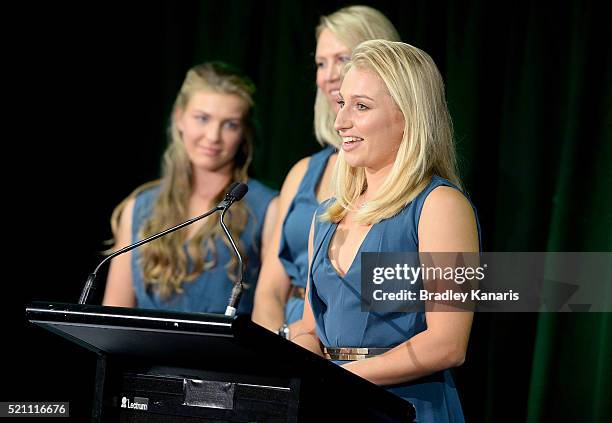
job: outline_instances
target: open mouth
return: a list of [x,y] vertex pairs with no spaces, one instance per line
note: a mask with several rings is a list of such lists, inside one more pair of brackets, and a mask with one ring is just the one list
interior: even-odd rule
[[343,136],[342,139],[342,150],[348,153],[349,152],[359,147],[360,143],[365,139],[359,137],[349,136]]
[[350,145],[358,142],[363,141],[363,138],[357,137],[342,137],[343,143],[344,144]]

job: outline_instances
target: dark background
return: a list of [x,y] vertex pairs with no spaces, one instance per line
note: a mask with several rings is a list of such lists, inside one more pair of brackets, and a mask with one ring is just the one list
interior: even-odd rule
[[[314,102],[314,29],[320,17],[348,3],[329,1],[145,2],[131,5],[96,2],[85,5],[46,4],[5,7],[2,16],[5,121],[3,160],[5,235],[2,364],[2,401],[70,401],[73,421],[88,421],[95,362],[93,355],[24,321],[24,305],[33,300],[76,302],[85,277],[99,261],[104,239],[110,238],[109,217],[115,205],[138,185],[157,176],[170,106],[188,67],[205,60],[222,59],[241,67],[255,80],[260,131],[253,175],[278,188],[291,164],[318,149],[312,130],[312,109]],[[612,57],[609,15],[601,2],[441,1],[364,1],[384,12],[397,27],[403,40],[429,52],[444,75],[465,185],[480,214],[485,251],[612,251]],[[610,315],[593,313],[476,315],[466,364],[454,372],[468,422],[529,421],[604,421],[610,416],[612,336]],[[103,292],[103,274],[97,297]]]

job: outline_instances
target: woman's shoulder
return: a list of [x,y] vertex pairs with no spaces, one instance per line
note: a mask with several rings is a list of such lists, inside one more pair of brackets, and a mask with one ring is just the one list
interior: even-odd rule
[[272,188],[258,180],[253,178],[249,178],[247,182],[247,186],[249,187],[249,191],[258,195],[256,196],[262,195],[268,197],[274,197],[278,195],[278,191]]
[[453,185],[438,185],[432,189],[424,200],[424,207],[444,210],[455,209],[460,209],[471,210],[471,204],[463,192]]
[[126,199],[123,200],[123,203],[129,203],[133,207],[139,208],[140,207],[147,207],[151,204],[154,203],[158,196],[161,188],[161,180],[155,180],[142,184],[128,195]]
[[445,193],[449,192],[463,196],[461,189],[447,179],[436,175],[433,175],[428,182],[424,182],[420,190],[415,195],[410,202],[406,203],[406,208],[410,209],[414,208],[420,211],[424,203],[434,191],[441,191]]
[[304,176],[310,164],[311,156],[309,156],[301,159],[292,166],[287,175],[283,184],[282,191],[290,190],[295,192]]
[[131,197],[135,198],[137,203],[142,202],[149,202],[155,200],[159,194],[161,190],[161,180],[155,180],[146,183],[140,186],[134,190],[130,196]]
[[465,195],[457,189],[447,186],[439,186],[428,195],[424,203],[418,225],[419,243],[422,249],[426,251],[478,251],[480,242],[480,232],[475,210]]
[[136,220],[141,220],[150,214],[161,190],[161,182],[158,180],[146,183],[137,188],[128,198],[128,201],[131,201],[131,206]]
[[140,224],[150,215],[160,190],[160,180],[155,180],[144,184],[138,187],[127,196],[115,209],[111,217],[111,225],[113,228],[114,233],[119,226],[131,226],[133,231],[137,231]]
[[446,247],[446,251],[477,251],[479,245],[480,233],[476,211],[473,205],[467,197],[458,187],[451,183],[437,183],[430,189],[428,195],[424,198],[418,223],[419,241],[422,247],[428,248],[432,251],[439,250]]
[[329,158],[335,151],[334,147],[329,146],[317,152],[301,159],[292,166],[285,179],[282,190],[283,194],[288,192],[293,194],[293,197],[309,169],[314,165],[324,162],[326,163]]
[[[449,180],[443,177],[437,175],[433,175],[430,180],[425,190],[431,192],[436,189],[440,187],[445,187],[451,190],[457,191],[460,195],[464,195],[463,194],[462,190],[455,184]],[[445,191],[447,190],[442,190]]]
[[433,175],[429,183],[423,191],[420,196],[422,196],[422,202],[430,208],[432,207],[444,209],[456,209],[471,210],[473,206],[468,198],[461,188],[447,179],[436,175]]
[[291,202],[297,194],[299,187],[304,176],[305,175],[309,165],[310,157],[304,157],[295,164],[292,167],[285,178],[282,185],[280,193],[280,203],[286,207],[288,207]]

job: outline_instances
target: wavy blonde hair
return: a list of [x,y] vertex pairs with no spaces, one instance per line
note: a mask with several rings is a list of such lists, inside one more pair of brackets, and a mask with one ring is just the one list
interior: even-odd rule
[[[381,78],[393,100],[403,114],[405,125],[399,150],[389,174],[374,197],[357,210],[355,220],[363,224],[374,224],[395,215],[425,187],[434,174],[446,178],[460,188],[452,130],[452,125],[445,98],[443,80],[434,62],[427,53],[406,43],[381,40],[372,40],[360,44],[354,51],[344,70],[346,72],[353,67],[371,70]],[[367,187],[367,183],[364,168],[352,167],[347,164],[342,151],[340,151],[332,179],[336,200],[322,216],[322,220],[341,221]]]
[[[116,207],[111,218],[111,225],[116,239],[120,215],[129,199],[150,188],[159,187],[159,193],[155,201],[151,215],[140,228],[138,236],[143,239],[188,219],[188,206],[192,191],[192,167],[175,120],[176,110],[185,110],[192,96],[197,92],[203,91],[239,96],[248,106],[248,111],[243,118],[243,140],[234,159],[231,179],[227,186],[235,181],[246,182],[253,152],[254,130],[251,110],[254,104],[253,99],[255,88],[250,80],[228,65],[218,62],[199,64],[189,70],[173,106],[169,131],[169,144],[163,156],[161,179],[141,185]],[[196,234],[188,242],[186,255],[183,247],[187,239],[187,233],[183,230],[174,232],[143,246],[139,263],[146,288],[151,289],[163,298],[167,298],[173,294],[183,292],[182,284],[194,280],[199,274],[216,266],[216,254],[215,241],[219,238],[230,247],[219,225],[219,213],[204,220]],[[233,234],[242,256],[247,258],[240,238],[250,214],[245,202],[238,202],[227,213],[227,226]],[[229,279],[236,284],[237,259],[233,255],[226,268]],[[215,204],[221,201],[227,188],[223,186],[214,200]]]
[[[363,41],[375,39],[385,39],[393,41],[400,41],[399,34],[391,22],[379,11],[371,7],[358,5],[346,7],[326,16],[322,16],[315,32],[317,41],[323,29],[329,29],[348,49],[352,50]],[[334,129],[334,124],[336,113],[323,92],[317,89],[314,111],[314,125],[315,135],[318,141],[322,146],[326,143],[335,147],[339,146],[341,142],[339,135]]]

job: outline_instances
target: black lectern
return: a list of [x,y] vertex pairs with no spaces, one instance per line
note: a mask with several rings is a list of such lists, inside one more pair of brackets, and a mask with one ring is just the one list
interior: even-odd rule
[[68,304],[34,303],[25,309],[29,321],[93,351],[98,355],[92,422],[298,422],[335,421],[409,422],[414,420],[415,412],[411,404],[251,322],[247,316],[231,317],[212,314],[165,312],[151,310]]

